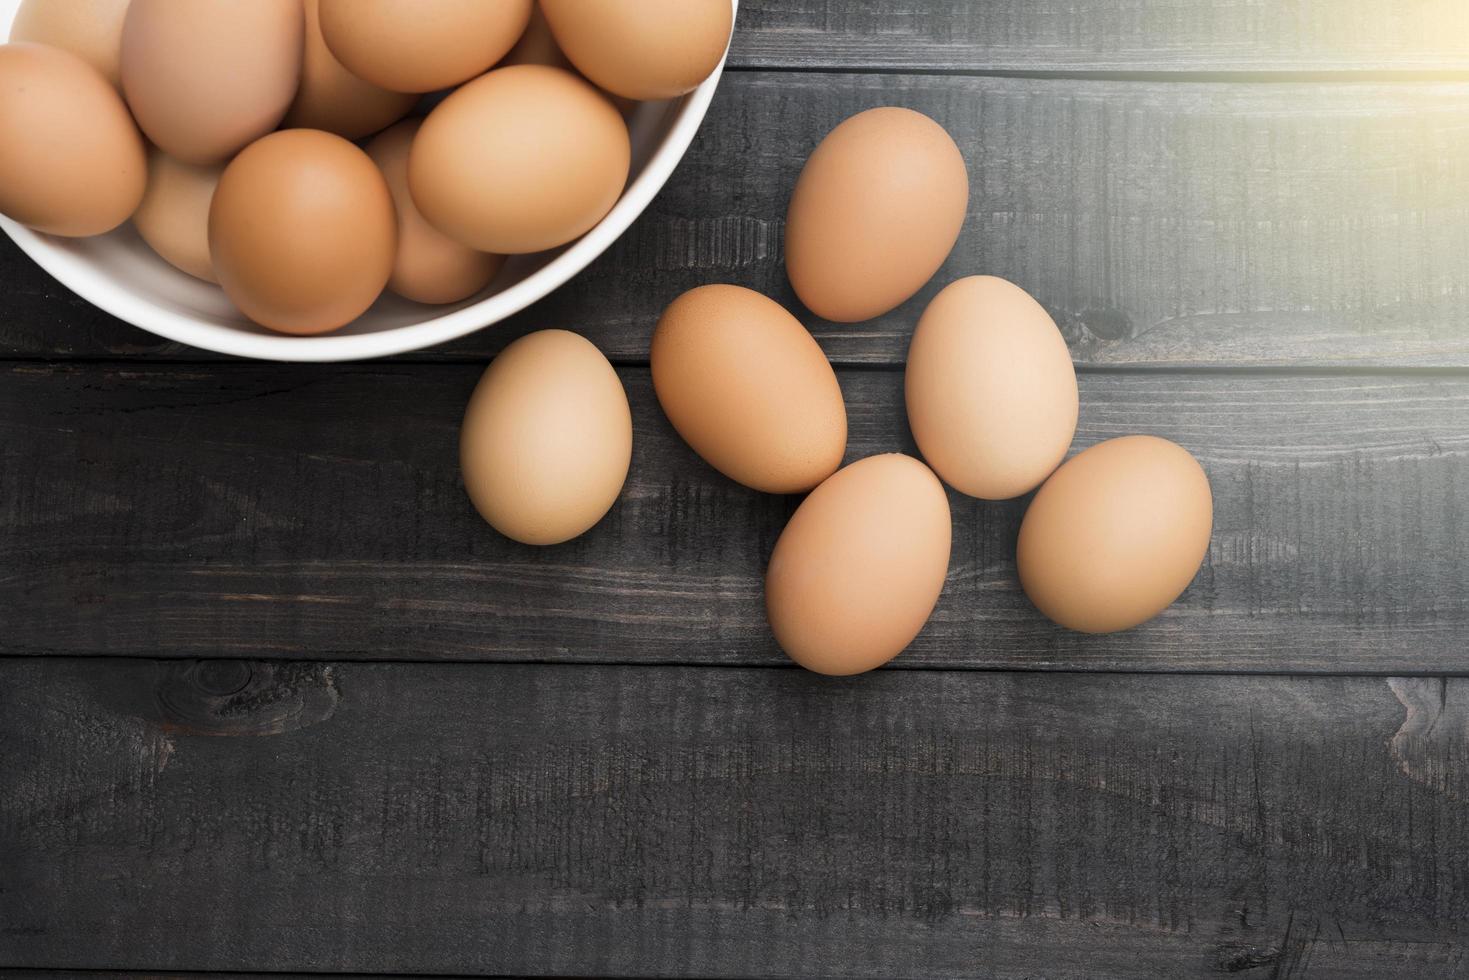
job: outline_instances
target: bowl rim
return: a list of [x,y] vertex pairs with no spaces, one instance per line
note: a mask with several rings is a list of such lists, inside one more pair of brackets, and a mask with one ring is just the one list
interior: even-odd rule
[[[212,352],[257,359],[290,362],[343,362],[407,353],[449,341],[489,327],[521,311],[569,281],[606,250],[642,214],[682,160],[706,114],[724,69],[729,44],[713,71],[697,88],[668,105],[675,119],[642,168],[611,209],[595,226],[521,281],[467,306],[410,324],[365,333],[310,336],[248,332],[229,326],[205,322],[156,304],[94,273],[88,258],[58,246],[47,236],[0,215],[0,227],[31,259],[66,288],[102,310],[161,338]],[[10,21],[19,0],[0,1],[0,22],[8,39]],[[739,0],[730,0],[737,17]]]

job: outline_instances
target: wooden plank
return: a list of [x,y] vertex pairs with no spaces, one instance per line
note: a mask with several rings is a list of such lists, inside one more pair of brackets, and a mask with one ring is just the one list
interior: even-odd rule
[[[655,403],[646,369],[623,369],[636,427],[633,469],[620,502],[593,532],[562,547],[535,549],[503,540],[474,515],[458,481],[458,420],[478,372],[469,366],[298,366],[237,364],[196,368],[9,365],[0,383],[0,653],[13,653],[785,664],[765,626],[761,576],[771,548],[797,500],[746,491],[707,468],[674,434]],[[897,666],[1036,669],[1459,672],[1468,668],[1469,602],[1469,378],[1250,375],[1083,374],[1080,446],[1135,431],[1167,435],[1193,451],[1212,476],[1217,520],[1207,565],[1183,599],[1154,623],[1111,637],[1087,637],[1055,628],[1032,609],[1015,582],[1013,547],[1023,502],[985,503],[953,496],[954,550],[947,587],[931,623]],[[851,428],[848,458],[910,450],[899,372],[842,370]]]
[[[281,973],[245,973],[233,971],[185,972],[174,971],[97,969],[93,970],[54,969],[0,969],[0,980],[112,980],[279,980]],[[333,972],[328,974],[293,973],[292,976],[328,976],[335,980],[429,980],[424,977],[405,974],[352,974]],[[438,974],[435,980],[453,979],[451,975]]]
[[1022,0],[886,0],[882,3],[845,3],[826,0],[743,0],[729,62],[740,67],[920,69],[950,71],[1218,72],[1469,70],[1469,9],[1459,0],[1418,0],[1388,4],[1373,0],[1268,0]]
[[[282,972],[245,972],[230,970],[191,971],[99,968],[95,969],[49,968],[8,968],[0,965],[0,980],[279,980]],[[290,971],[290,977],[329,977],[333,980],[457,980],[469,976],[494,980],[521,980],[521,978],[501,977],[483,973],[469,974],[457,974],[437,973],[432,975],[405,973],[350,973],[338,971],[322,972]]]
[[638,976],[1189,977],[1236,971],[1247,977],[1463,977],[1469,947],[1469,868],[1458,845],[1469,832],[1469,690],[1461,679],[887,673],[836,682],[789,670],[485,665],[10,660],[0,663],[0,845],[10,857],[0,895],[0,962],[78,969],[356,971]]
[[[1469,84],[1174,84],[1069,80],[736,73],[726,81],[689,157],[637,225],[576,280],[519,317],[416,359],[482,360],[521,332],[555,325],[583,331],[622,363],[644,362],[655,318],[672,298],[695,285],[722,280],[752,286],[799,310],[784,275],[781,245],[788,192],[813,145],[843,117],[881,103],[909,105],[934,115],[956,134],[971,166],[974,189],[966,231],[934,284],[896,311],[867,324],[843,327],[805,318],[833,360],[842,364],[901,364],[911,329],[928,298],[952,278],[982,272],[1004,275],[1034,292],[1055,315],[1081,364],[1158,366],[1318,365],[1469,366],[1469,193]],[[71,299],[7,243],[0,250],[0,354],[16,357],[199,358],[199,352],[156,341]]]

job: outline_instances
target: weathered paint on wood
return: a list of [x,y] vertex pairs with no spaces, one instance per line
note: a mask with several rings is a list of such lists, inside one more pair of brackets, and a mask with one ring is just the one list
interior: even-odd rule
[[[1469,366],[1469,83],[1181,84],[1073,80],[735,73],[724,82],[699,138],[667,188],[633,229],[571,284],[513,320],[414,359],[482,360],[525,331],[554,325],[582,331],[622,363],[644,362],[655,318],[677,294],[696,285],[727,280],[760,289],[799,312],[832,358],[840,364],[899,364],[927,298],[953,278],[976,273],[1001,274],[1030,290],[1053,312],[1079,363],[1115,366]],[[969,163],[973,188],[969,219],[954,253],[931,285],[896,311],[861,325],[829,325],[804,313],[785,279],[781,244],[787,196],[805,159],[822,135],[851,113],[884,103],[912,106],[934,116],[955,134]],[[0,352],[23,357],[206,357],[107,318],[62,290],[6,242],[0,249],[0,275],[9,287],[0,324]]]
[[[623,369],[636,427],[632,473],[619,503],[595,530],[568,545],[542,550],[505,541],[475,516],[458,482],[458,419],[478,371],[473,367],[228,365],[136,367],[12,365],[0,378],[0,524],[4,524],[0,652],[163,656],[238,655],[387,658],[784,664],[765,626],[761,579],[769,551],[797,500],[744,490],[706,467],[674,434],[658,408],[645,369]],[[1012,549],[1024,502],[986,503],[953,496],[954,548],[948,583],[931,623],[898,665],[982,668],[1426,672],[1469,669],[1469,501],[1469,378],[1152,375],[1084,374],[1079,446],[1135,431],[1169,436],[1196,453],[1214,482],[1216,525],[1207,564],[1183,599],[1151,625],[1108,637],[1086,637],[1051,626],[1026,601],[1015,580]],[[840,371],[851,424],[848,458],[912,449],[897,371]]]
[[791,68],[921,69],[945,71],[1155,72],[1469,71],[1469,8],[1459,0],[1089,0],[886,0],[870,3],[818,0],[742,0],[730,61],[732,65]]
[[1469,833],[1468,696],[1461,680],[900,672],[837,681],[790,670],[393,664],[15,660],[0,661],[0,846],[9,857],[0,894],[0,962],[71,968],[228,969],[726,977],[804,976],[1305,977],[1462,977],[1469,931],[1469,868],[1460,844]]

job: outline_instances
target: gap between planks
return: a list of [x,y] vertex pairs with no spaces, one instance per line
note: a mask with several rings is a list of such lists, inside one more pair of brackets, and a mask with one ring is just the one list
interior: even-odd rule
[[1054,69],[1033,70],[998,68],[963,68],[913,64],[892,66],[790,65],[751,61],[725,67],[726,74],[753,73],[808,75],[920,76],[939,77],[1155,83],[1302,84],[1319,83],[1344,84],[1450,82],[1469,81],[1469,69],[1411,70],[1356,69],[1294,70],[1156,70]]
[[[0,652],[0,670],[8,662],[26,662],[59,657],[69,662],[102,664],[124,661],[149,661],[163,664],[237,662],[252,664],[329,664],[464,667],[636,668],[643,669],[687,668],[732,671],[802,671],[796,664],[717,662],[690,659],[636,660],[612,658],[566,660],[552,658],[453,660],[440,657],[353,657],[348,651],[324,651],[315,654],[289,655],[252,654],[195,656],[180,654],[129,652],[102,654],[42,651],[26,652]],[[867,673],[879,671],[966,675],[1126,676],[1198,678],[1255,677],[1302,681],[1333,678],[1391,679],[1406,677],[1441,680],[1469,677],[1469,671],[1422,669],[1341,670],[1317,672],[1293,669],[1272,670],[1256,668],[1189,669],[1127,667],[1067,668],[1025,667],[1007,663],[993,666],[920,663],[906,664],[894,661]],[[0,980],[4,980],[4,968],[0,968]],[[833,681],[848,680],[837,676]]]
[[[499,354],[479,355],[451,353],[446,356],[425,357],[409,355],[329,362],[281,362],[228,357],[191,359],[132,357],[114,355],[90,356],[21,355],[11,354],[0,356],[0,367],[31,365],[65,370],[71,367],[110,367],[125,371],[164,369],[214,370],[245,369],[273,363],[298,367],[360,369],[412,367],[437,368],[461,368],[466,365],[488,365]],[[1077,375],[1116,376],[1208,376],[1328,378],[1332,377],[1355,378],[1377,377],[1460,378],[1469,377],[1469,365],[1455,366],[1403,365],[1368,363],[1360,365],[1267,365],[1155,364],[1143,363],[1125,364],[1072,362]],[[827,358],[839,373],[904,373],[906,363],[848,362]],[[616,369],[650,369],[648,358],[608,357],[609,363]]]

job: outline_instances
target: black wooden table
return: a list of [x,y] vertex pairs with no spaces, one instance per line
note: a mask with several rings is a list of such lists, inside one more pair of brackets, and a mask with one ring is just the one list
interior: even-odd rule
[[[71,297],[6,242],[0,267],[0,964],[25,977],[155,971],[634,976],[1469,977],[1469,466],[1469,7],[1460,0],[745,0],[727,74],[701,134],[674,178],[635,228],[575,282],[513,321],[441,348],[367,365],[293,366],[226,360],[157,340]],[[916,315],[939,285],[965,273],[998,273],[1032,290],[1063,326],[1081,375],[1080,446],[1130,431],[1163,434],[1193,450],[1213,479],[1217,521],[1206,567],[1180,603],[1140,630],[1092,639],[1049,626],[1017,591],[1012,550],[1022,506],[954,498],[955,558],[933,621],[893,668],[850,680],[821,679],[791,667],[770,640],[760,599],[763,564],[795,501],[748,492],[710,471],[673,434],[650,394],[646,345],[657,311],[681,290],[714,280],[748,284],[796,308],[780,259],[784,203],[805,155],[844,116],[877,104],[912,105],[947,125],[970,161],[974,191],[966,232],[934,286],[871,325],[808,324],[838,367],[852,422],[849,457],[913,448],[901,410],[901,362]],[[627,490],[605,522],[573,544],[538,551],[504,541],[475,517],[458,481],[455,447],[461,409],[484,363],[511,338],[547,325],[581,330],[617,363],[632,400],[637,438]]]

